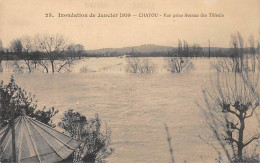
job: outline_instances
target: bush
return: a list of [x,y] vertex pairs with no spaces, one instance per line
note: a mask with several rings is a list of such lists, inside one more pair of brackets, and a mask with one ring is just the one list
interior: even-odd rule
[[80,147],[77,151],[75,151],[69,162],[82,162],[86,163],[101,162],[105,162],[105,160],[104,159],[111,155],[114,150],[114,149],[109,147],[110,145],[110,137],[111,133],[107,126],[106,127],[104,132],[101,131],[101,121],[96,113],[96,118],[92,119],[88,119],[84,116],[77,112],[73,112],[75,111],[71,109],[64,113],[64,114],[61,120],[58,124],[61,128],[65,129],[65,131],[69,133],[74,138],[82,140],[84,143],[84,145]]
[[30,93],[27,92],[16,84],[14,79],[11,75],[10,82],[6,85],[5,86],[2,80],[0,83],[0,129],[6,125],[9,124],[11,115],[11,111],[14,111],[14,117],[16,118],[22,114],[22,110],[24,109],[26,113],[26,115],[31,117],[48,125],[53,127],[55,126],[51,120],[51,118],[57,114],[59,110],[55,110],[53,106],[51,109],[46,111],[46,110],[45,106],[43,109],[37,110],[37,101],[35,100],[35,96]]

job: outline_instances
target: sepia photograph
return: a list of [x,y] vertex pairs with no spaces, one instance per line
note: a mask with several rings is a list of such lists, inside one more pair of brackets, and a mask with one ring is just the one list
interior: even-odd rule
[[260,163],[260,6],[260,0],[99,0],[0,0],[0,163],[143,163],[194,163]]

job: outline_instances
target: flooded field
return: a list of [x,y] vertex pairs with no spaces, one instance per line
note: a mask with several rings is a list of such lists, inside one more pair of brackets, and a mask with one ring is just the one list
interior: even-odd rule
[[[14,74],[17,83],[28,91],[36,95],[40,108],[44,105],[49,106],[54,106],[61,111],[53,120],[58,123],[63,112],[70,108],[72,108],[91,118],[98,113],[105,124],[106,122],[112,132],[112,146],[116,151],[106,160],[109,162],[170,162],[170,157],[167,139],[164,127],[164,122],[168,125],[176,162],[215,162],[216,154],[214,150],[200,140],[199,135],[207,133],[201,112],[195,102],[202,102],[202,88],[210,85],[209,77],[211,72],[209,71],[211,59],[192,59],[196,69],[188,73],[176,74],[171,74],[164,69],[165,62],[163,58],[152,58],[152,62],[156,63],[157,67],[157,72],[149,75],[141,74],[133,74],[125,73],[124,66],[126,61],[122,58],[92,58],[77,62],[71,73],[49,74],[38,73],[26,74]],[[0,79],[7,82],[10,77],[11,73],[4,72],[0,74]],[[87,66],[88,72],[80,72],[83,66]]]

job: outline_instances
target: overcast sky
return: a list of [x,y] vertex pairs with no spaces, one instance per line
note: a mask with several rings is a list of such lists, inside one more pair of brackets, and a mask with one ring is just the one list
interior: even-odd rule
[[[1,23],[0,30],[0,37],[5,47],[9,46],[10,41],[24,35],[34,35],[38,33],[60,33],[67,37],[73,42],[83,44],[86,49],[90,49],[132,46],[146,44],[154,44],[170,46],[176,46],[178,39],[184,39],[191,43],[196,42],[202,46],[206,46],[210,38],[212,46],[225,47],[229,47],[230,34],[239,31],[246,39],[252,33],[256,39],[260,39],[260,0],[163,0],[72,0],[0,0],[0,19]],[[141,18],[137,17],[127,18],[60,18],[56,17],[52,18],[46,18],[43,14],[51,12],[55,15],[58,13],[99,13],[127,13],[136,14],[149,12],[162,14],[165,13],[173,14],[196,13],[207,13],[211,12],[224,14],[224,18],[161,18]]]

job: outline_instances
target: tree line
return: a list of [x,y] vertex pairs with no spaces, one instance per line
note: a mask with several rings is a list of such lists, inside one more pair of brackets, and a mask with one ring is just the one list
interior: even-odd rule
[[[1,49],[1,60],[15,60],[13,66],[20,70],[25,70],[29,72],[29,73],[39,68],[42,68],[44,72],[49,73],[53,73],[57,72],[68,71],[73,64],[76,57],[80,57],[84,53],[84,49],[83,45],[79,44],[75,44],[71,42],[66,38],[62,35],[58,34],[38,34],[32,37],[25,36],[12,40],[8,49]],[[22,61],[24,63],[19,63]]]

